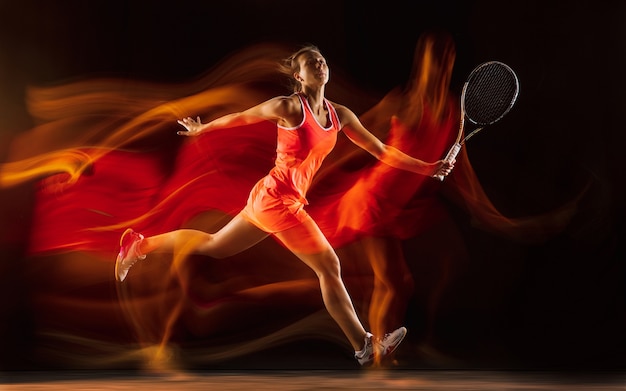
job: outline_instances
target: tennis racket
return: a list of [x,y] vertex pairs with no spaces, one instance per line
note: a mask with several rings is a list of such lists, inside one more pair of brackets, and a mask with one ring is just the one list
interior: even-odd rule
[[[471,72],[463,87],[461,97],[461,117],[459,130],[456,140],[445,157],[444,161],[449,162],[455,159],[461,148],[470,138],[482,130],[485,126],[493,124],[501,119],[511,110],[517,99],[519,91],[519,81],[514,71],[504,63],[496,61],[490,61],[479,65]],[[463,138],[466,119],[474,125],[479,126]],[[444,175],[434,175],[440,182],[444,180]]]

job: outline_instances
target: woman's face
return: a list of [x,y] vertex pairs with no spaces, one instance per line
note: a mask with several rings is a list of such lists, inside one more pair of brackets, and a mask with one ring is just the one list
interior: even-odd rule
[[323,85],[327,83],[329,79],[329,69],[325,59],[319,52],[309,51],[300,55],[297,60],[300,66],[300,70],[293,76],[304,85]]

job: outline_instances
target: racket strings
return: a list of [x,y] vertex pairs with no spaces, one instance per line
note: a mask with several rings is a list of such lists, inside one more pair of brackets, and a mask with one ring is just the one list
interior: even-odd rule
[[464,107],[467,117],[473,122],[480,125],[486,125],[494,123],[504,116],[512,107],[517,97],[518,89],[518,80],[512,70],[502,63],[492,62],[483,65],[475,70],[469,78],[465,93]]

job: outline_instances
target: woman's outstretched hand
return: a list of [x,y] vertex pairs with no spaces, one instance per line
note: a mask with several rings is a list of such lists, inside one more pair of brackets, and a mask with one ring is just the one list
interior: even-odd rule
[[187,130],[182,130],[177,132],[178,135],[190,136],[194,136],[200,134],[204,126],[201,122],[199,115],[196,119],[189,117],[176,121]]

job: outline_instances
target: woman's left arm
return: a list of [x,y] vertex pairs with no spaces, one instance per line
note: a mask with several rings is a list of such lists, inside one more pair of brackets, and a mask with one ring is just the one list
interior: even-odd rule
[[376,137],[364,127],[358,118],[351,110],[344,106],[339,105],[335,105],[336,111],[343,126],[342,130],[353,143],[365,150],[384,163],[396,168],[413,172],[424,175],[431,176],[441,175],[446,176],[450,173],[454,166],[454,162],[447,162],[440,160],[431,163],[412,157],[393,147],[385,144]]

